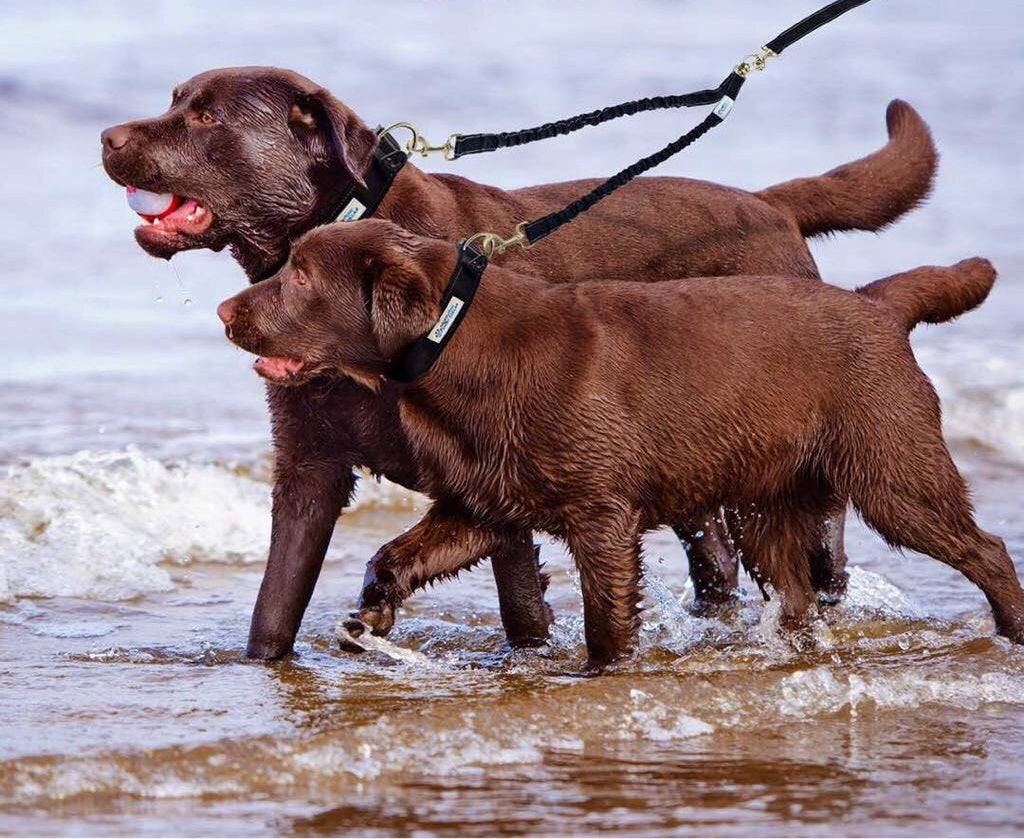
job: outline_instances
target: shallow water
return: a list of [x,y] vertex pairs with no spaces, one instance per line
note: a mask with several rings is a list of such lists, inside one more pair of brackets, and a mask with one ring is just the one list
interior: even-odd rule
[[[356,508],[342,518],[293,660],[273,666],[240,658],[269,536],[268,434],[260,384],[223,338],[213,307],[243,281],[227,254],[184,254],[166,266],[135,248],[123,197],[96,166],[101,127],[163,108],[174,83],[210,66],[266,62],[295,67],[331,88],[373,123],[412,118],[429,136],[530,125],[611,102],[714,83],[732,62],[809,10],[806,2],[630,3],[391,3],[387,20],[374,4],[338,3],[282,15],[276,3],[205,4],[152,2],[129,16],[121,4],[77,3],[75,17],[48,3],[7,2],[0,12],[0,131],[5,304],[0,317],[0,651],[0,834],[524,833],[925,834],[1024,833],[1024,653],[996,638],[982,596],[954,573],[928,559],[895,555],[855,521],[847,537],[854,566],[850,598],[816,623],[814,643],[798,652],[776,636],[776,614],[749,591],[733,612],[715,620],[691,616],[681,548],[662,531],[647,539],[647,606],[640,658],[611,676],[584,679],[578,589],[563,548],[545,542],[558,621],[549,647],[511,654],[504,646],[487,569],[411,599],[390,641],[358,658],[336,650],[333,625],[352,605],[366,557],[416,519],[425,502],[391,485],[365,480]],[[1019,137],[1024,78],[1008,71],[1024,54],[1018,2],[989,0],[983,18],[965,3],[872,3],[796,48],[751,82],[726,125],[664,170],[752,187],[823,170],[867,152],[884,141],[884,104],[896,95],[910,100],[932,125],[943,157],[935,194],[926,206],[879,237],[861,234],[815,243],[825,277],[848,287],[914,265],[988,255],[1002,272],[990,301],[957,323],[917,331],[915,349],[943,398],[947,437],[974,490],[980,522],[1003,537],[1022,570],[1024,527],[1018,508],[1024,479],[1023,157]],[[553,142],[459,163],[456,172],[506,186],[610,172],[678,135],[695,115],[646,116]]]

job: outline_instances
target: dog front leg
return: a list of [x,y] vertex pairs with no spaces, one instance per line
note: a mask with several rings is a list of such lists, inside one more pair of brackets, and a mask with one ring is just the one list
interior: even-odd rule
[[517,549],[523,556],[528,549],[530,561],[534,561],[528,532],[525,543],[520,535],[477,525],[461,512],[435,502],[421,521],[397,538],[383,546],[368,563],[358,609],[352,616],[356,621],[346,626],[356,637],[361,629],[358,622],[369,626],[375,635],[387,635],[394,623],[396,610],[412,592],[433,581],[451,578],[489,555],[500,553],[507,558]]
[[355,482],[351,463],[319,462],[311,464],[298,463],[281,469],[275,480],[270,553],[253,613],[246,655],[256,659],[278,659],[290,653],[304,614],[316,584],[335,524],[343,507],[350,499]]

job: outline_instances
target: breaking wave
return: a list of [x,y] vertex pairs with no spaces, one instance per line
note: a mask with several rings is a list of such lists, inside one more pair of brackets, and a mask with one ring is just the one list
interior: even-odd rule
[[[196,562],[249,563],[263,561],[270,541],[270,485],[222,464],[163,463],[132,448],[116,452],[82,451],[72,455],[40,459],[11,469],[0,480],[0,601],[22,596],[68,596],[108,600],[119,600],[173,588],[172,566]],[[407,504],[414,494],[385,481],[363,480],[353,507]]]

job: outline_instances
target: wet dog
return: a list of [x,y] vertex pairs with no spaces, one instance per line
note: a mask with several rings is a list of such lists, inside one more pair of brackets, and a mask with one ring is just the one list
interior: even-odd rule
[[[639,629],[641,533],[661,525],[697,521],[719,505],[756,513],[736,521],[744,562],[763,588],[780,593],[784,620],[792,626],[805,622],[814,594],[804,546],[827,510],[849,499],[867,523],[892,545],[925,553],[961,571],[988,596],[999,633],[1024,644],[1024,595],[1003,542],[976,527],[966,489],[942,438],[938,397],[915,361],[907,336],[916,323],[944,321],[983,302],[996,276],[987,260],[970,259],[949,268],[918,268],[851,292],[798,277],[695,278],[649,284],[610,281],[557,285],[490,266],[461,325],[433,367],[399,394],[400,418],[435,504],[420,523],[381,550],[369,568],[359,616],[381,634],[390,627],[396,607],[420,584],[457,572],[523,528],[546,531],[566,541],[580,572],[589,663],[600,667],[629,654]],[[348,377],[373,392],[381,388],[398,355],[439,323],[441,296],[457,262],[453,244],[417,237],[388,222],[374,220],[319,228],[295,243],[289,263],[274,277],[222,303],[218,311],[236,345],[262,355],[254,367],[268,380],[287,387],[321,375]]]
[[[358,115],[317,84],[287,70],[254,67],[207,71],[179,85],[165,114],[112,127],[102,134],[104,169],[120,184],[182,197],[182,206],[157,223],[140,226],[134,235],[146,251],[163,259],[190,248],[230,249],[253,282],[269,276],[287,257],[292,239],[332,218],[339,201],[366,172],[378,138]],[[743,274],[783,274],[816,279],[818,274],[803,237],[843,230],[880,230],[917,205],[930,190],[937,159],[927,127],[909,105],[894,101],[887,112],[890,143],[877,152],[818,177],[802,178],[753,193],[684,178],[641,178],[616,193],[527,257],[510,253],[506,265],[555,282],[624,275],[653,281],[688,276]],[[386,385],[376,394],[350,381],[309,381],[299,388],[268,387],[276,459],[271,550],[249,633],[248,655],[273,659],[290,651],[336,521],[354,488],[353,466],[362,466],[413,489],[425,488],[421,470],[398,419],[396,388]],[[542,185],[506,192],[455,176],[426,174],[407,163],[376,212],[417,234],[452,239],[481,230],[511,230],[514,223],[551,212],[596,185],[594,181]],[[549,616],[543,602],[544,577],[539,573],[529,532],[508,532],[508,542],[490,549],[505,626],[511,643],[533,643],[546,635]],[[700,539],[689,533],[691,569],[700,600],[710,602],[728,598],[736,580],[735,564],[719,531],[709,524]],[[821,533],[812,538],[816,589],[837,596],[845,583],[841,524],[833,530],[823,551]]]

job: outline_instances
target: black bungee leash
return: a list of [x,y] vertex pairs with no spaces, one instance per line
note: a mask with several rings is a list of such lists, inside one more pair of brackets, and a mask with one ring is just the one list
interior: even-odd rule
[[767,59],[780,55],[785,49],[836,18],[870,0],[836,0],[790,27],[735,67],[718,87],[684,95],[637,100],[531,129],[501,134],[452,135],[443,146],[430,146],[409,123],[399,123],[381,133],[383,138],[394,127],[409,128],[414,136],[406,145],[407,155],[443,152],[446,159],[453,160],[462,155],[492,151],[570,133],[584,127],[646,110],[715,104],[713,110],[695,127],[659,151],[632,164],[562,209],[532,221],[518,223],[512,236],[506,239],[495,233],[478,233],[458,242],[458,262],[440,300],[441,316],[432,328],[397,355],[387,375],[398,382],[408,383],[428,372],[455,333],[465,316],[490,258],[496,253],[500,255],[513,245],[529,248],[635,178],[682,151],[724,120],[729,114],[744,83],[751,72],[764,70]]
[[[569,134],[586,127],[647,111],[695,107],[718,103],[727,92],[728,78],[716,87],[683,94],[651,97],[626,102],[534,127],[510,132],[468,134],[452,133],[442,145],[434,145],[427,141],[411,123],[399,122],[388,128],[404,128],[412,134],[405,147],[409,157],[416,153],[424,157],[440,152],[446,160],[453,161],[466,155],[490,152]],[[764,70],[767,59],[779,56],[786,48],[855,7],[866,4],[870,0],[836,0],[792,26],[770,41],[756,53],[748,56],[733,70],[744,79],[750,72]]]

